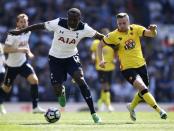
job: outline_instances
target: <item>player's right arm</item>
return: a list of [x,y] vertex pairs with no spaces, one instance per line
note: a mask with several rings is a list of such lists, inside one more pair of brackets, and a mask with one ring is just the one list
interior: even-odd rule
[[105,63],[106,63],[104,59],[103,52],[102,50],[105,45],[105,44],[103,40],[101,40],[98,46],[97,54],[99,59],[99,65],[101,68],[105,68]]
[[3,48],[5,54],[6,53],[15,53],[19,52],[24,53],[28,53],[29,49],[28,51],[28,48],[21,48],[23,47],[18,48],[14,48],[13,45],[15,43],[15,39],[14,36],[13,36],[9,34],[8,34],[7,38],[5,42],[4,49]]
[[93,63],[95,64],[96,58],[97,47],[100,41],[98,40],[93,40],[93,41],[90,48],[91,54],[91,58]]
[[9,45],[5,45],[4,48],[4,53],[15,53],[19,52],[24,53],[28,53],[29,52],[28,48],[15,48]]
[[97,54],[99,59],[99,65],[101,68],[105,68],[105,63],[106,63],[103,56],[103,51],[102,50],[105,45],[107,45],[111,47],[116,46],[117,45],[115,32],[113,32],[115,31],[111,32],[102,39],[104,40],[101,40],[99,45],[98,46]]

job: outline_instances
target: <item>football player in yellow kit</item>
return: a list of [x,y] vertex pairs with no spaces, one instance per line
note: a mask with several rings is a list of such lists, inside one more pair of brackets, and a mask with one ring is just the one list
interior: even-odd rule
[[144,101],[149,105],[155,109],[160,115],[161,119],[166,119],[167,115],[165,111],[159,107],[154,98],[151,94],[148,89],[149,83],[149,77],[147,72],[146,63],[142,53],[140,38],[143,37],[155,37],[157,34],[157,26],[152,24],[146,29],[145,27],[138,25],[134,24],[130,24],[129,19],[129,17],[127,13],[120,13],[116,15],[117,19],[117,23],[118,29],[115,30],[111,32],[105,37],[103,39],[100,43],[98,47],[99,62],[99,66],[103,68],[106,67],[105,63],[106,63],[103,56],[102,49],[105,45],[114,45],[119,47],[118,51],[117,51],[120,64],[121,71],[126,80],[132,84],[138,91],[135,95],[131,103],[127,105],[128,111],[129,109],[131,119],[134,121],[136,120],[136,115],[134,110],[137,105],[142,101]]
[[[110,88],[112,80],[112,75],[115,68],[114,58],[115,56],[114,50],[113,48],[109,46],[105,46],[103,49],[103,53],[105,61],[107,62],[106,64],[106,68],[101,68],[99,65],[99,60],[97,56],[97,49],[100,42],[100,40],[96,39],[92,42],[91,49],[92,55],[92,59],[95,64],[95,67],[98,73],[99,82],[101,87],[101,92],[100,97],[98,101],[98,108],[101,112],[102,110],[102,105],[105,104],[109,112],[112,112],[114,109],[111,104]],[[109,29],[108,28],[105,28],[101,29],[101,32],[106,35],[107,34],[109,33]]]

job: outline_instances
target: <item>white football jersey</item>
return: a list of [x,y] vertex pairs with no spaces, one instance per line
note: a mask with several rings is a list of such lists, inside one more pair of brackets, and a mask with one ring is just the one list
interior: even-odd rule
[[51,21],[49,21],[45,22],[45,28],[49,31],[55,32],[54,33],[54,37],[52,43],[52,45],[49,52],[49,55],[53,56],[57,58],[67,58],[72,56],[78,53],[77,46],[77,45],[80,41],[82,39],[86,37],[92,37],[96,34],[96,30],[92,29],[88,24],[80,22],[77,28],[78,29],[73,30],[69,29],[67,23],[67,19],[59,18],[56,19]]
[[3,50],[2,44],[0,42],[0,73],[4,73],[5,71],[4,63],[5,59],[4,55]]
[[[23,33],[19,35],[15,36],[15,35],[8,34],[5,44],[6,45],[8,45],[14,48],[21,48],[19,47],[29,48],[29,47],[28,43],[31,32],[27,32],[29,33]],[[27,60],[26,55],[26,53],[21,53],[17,52],[15,53],[8,53],[8,58],[6,60],[6,64],[11,67],[19,67]]]

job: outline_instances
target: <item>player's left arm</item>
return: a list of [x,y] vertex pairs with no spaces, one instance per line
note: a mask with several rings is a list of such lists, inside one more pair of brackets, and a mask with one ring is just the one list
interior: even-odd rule
[[146,29],[144,30],[144,34],[142,34],[146,37],[155,37],[157,34],[157,25],[153,24],[149,25],[148,29]]
[[91,27],[86,23],[84,29],[85,27],[84,31],[85,29],[84,37],[94,38],[95,39],[102,40],[104,36],[104,35],[100,33]]
[[102,40],[104,37],[104,35],[98,32],[96,32],[96,34],[92,37],[95,39]]

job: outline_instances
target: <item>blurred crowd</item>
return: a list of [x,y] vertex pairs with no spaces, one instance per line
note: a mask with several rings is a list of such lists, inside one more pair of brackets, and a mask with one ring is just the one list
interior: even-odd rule
[[[147,62],[150,79],[150,89],[157,100],[161,102],[174,102],[174,30],[174,0],[82,0],[11,0],[0,0],[0,42],[4,43],[9,29],[15,28],[15,24],[16,16],[20,13],[26,13],[29,17],[29,24],[35,24],[33,23],[43,22],[54,19],[58,17],[66,17],[66,11],[72,7],[78,7],[82,12],[82,21],[86,22],[95,29],[99,31],[101,28],[106,27],[113,31],[116,27],[116,20],[115,15],[120,12],[126,12],[129,14],[131,23],[134,23],[142,25],[146,27],[151,23],[158,24],[158,36],[154,39],[142,39],[142,48]],[[30,47],[35,56],[35,59],[30,60],[39,78],[40,84],[39,89],[41,101],[52,101],[57,100],[50,84],[48,60],[48,53],[52,40],[53,34],[45,31],[38,31],[36,32],[32,32],[30,39]],[[86,39],[81,41],[78,47],[86,80],[90,86],[94,100],[98,99],[100,92],[100,87],[97,79],[98,77],[91,59],[90,44],[91,46],[92,40],[90,39]],[[117,102],[126,102],[131,100],[135,92],[131,85],[124,80],[119,70],[119,65],[117,61],[117,66],[113,75],[113,82],[111,90],[112,96],[112,101]],[[15,82],[11,94],[10,101],[30,101],[29,86],[23,78],[18,77]],[[69,76],[67,81],[65,84],[67,93],[68,101],[75,102],[83,101],[80,92],[75,83],[72,82]]]

